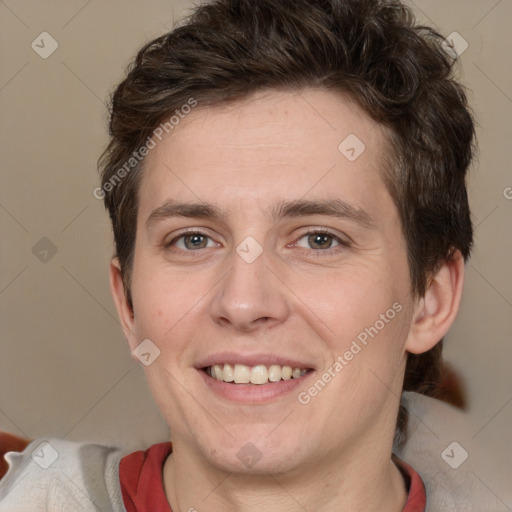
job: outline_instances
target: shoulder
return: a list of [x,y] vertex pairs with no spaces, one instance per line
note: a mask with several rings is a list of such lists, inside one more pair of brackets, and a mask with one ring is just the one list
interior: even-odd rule
[[451,511],[455,510],[474,511],[490,510],[494,511],[507,510],[503,500],[505,496],[498,490],[493,488],[493,476],[499,470],[489,453],[485,453],[474,438],[474,431],[466,415],[457,409],[441,401],[415,393],[408,392],[403,394],[403,403],[409,412],[408,441],[404,449],[395,451],[400,457],[416,469],[424,481],[427,497],[427,512]]
[[9,467],[8,471],[0,481],[0,512],[33,511],[64,511],[75,510],[86,511],[109,510],[124,512],[119,483],[119,462],[122,456],[121,450],[117,447],[81,442],[75,442],[52,438],[42,438],[32,441],[21,453],[9,452],[4,455]]

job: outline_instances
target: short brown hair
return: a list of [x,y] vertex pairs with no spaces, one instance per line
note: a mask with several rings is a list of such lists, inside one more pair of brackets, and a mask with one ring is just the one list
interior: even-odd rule
[[[399,212],[406,241],[413,294],[424,296],[429,277],[458,249],[466,261],[470,254],[473,235],[465,179],[474,149],[474,125],[463,87],[453,79],[453,59],[442,47],[443,37],[431,28],[417,25],[411,11],[397,0],[215,0],[199,6],[179,27],[145,45],[138,53],[125,78],[113,93],[109,128],[111,141],[100,159],[105,206],[109,211],[128,301],[131,305],[130,285],[134,250],[139,186],[143,162],[136,162],[114,187],[112,179],[161,123],[193,98],[200,105],[207,106],[246,98],[255,92],[265,89],[299,90],[312,87],[343,93],[356,101],[370,117],[391,129],[388,142],[389,164],[383,178]],[[441,340],[434,348],[421,355],[408,355],[403,388],[435,396],[440,376],[442,344]],[[407,417],[405,409],[401,406],[396,437],[404,436]]]

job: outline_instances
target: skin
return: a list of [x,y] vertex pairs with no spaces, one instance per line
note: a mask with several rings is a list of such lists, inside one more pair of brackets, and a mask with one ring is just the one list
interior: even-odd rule
[[[165,461],[163,477],[165,491],[173,510],[228,511],[303,511],[362,510],[401,511],[407,498],[403,479],[390,458],[407,352],[420,353],[432,348],[449,328],[458,310],[464,275],[463,261],[458,252],[432,277],[425,297],[411,295],[406,246],[396,206],[383,183],[386,131],[346,97],[325,91],[308,89],[300,92],[263,91],[244,101],[206,108],[197,107],[147,155],[141,182],[132,282],[133,312],[126,302],[118,260],[114,259],[110,268],[112,292],[131,351],[148,338],[160,349],[160,356],[144,369],[150,389],[172,432],[173,454]],[[261,404],[239,404],[213,393],[195,365],[209,355],[225,351],[246,354],[270,353],[307,362],[314,370],[295,391]],[[349,218],[316,214],[271,219],[269,213],[279,201],[342,199],[371,218],[371,226]],[[350,347],[356,336],[381,318],[397,302],[403,307],[306,406],[296,399],[299,392],[308,390]],[[211,203],[225,212],[221,219],[160,216],[148,226],[147,218],[168,200]],[[367,147],[352,163],[337,148],[349,134],[355,134]],[[263,252],[249,264],[235,250],[246,237],[254,237]],[[250,441],[262,456],[252,467],[247,467],[236,455]],[[305,234],[311,227],[328,233],[320,241]],[[205,237],[180,237],[188,227],[200,231]]]

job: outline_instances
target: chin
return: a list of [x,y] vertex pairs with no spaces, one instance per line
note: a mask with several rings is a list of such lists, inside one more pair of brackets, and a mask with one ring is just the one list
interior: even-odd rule
[[301,464],[304,455],[303,451],[306,444],[283,429],[280,436],[276,433],[268,435],[273,430],[267,425],[258,425],[257,427],[244,429],[243,434],[240,432],[232,437],[224,432],[221,439],[209,439],[205,445],[198,447],[213,466],[223,471],[237,474],[264,475],[269,473],[276,474],[289,472]]

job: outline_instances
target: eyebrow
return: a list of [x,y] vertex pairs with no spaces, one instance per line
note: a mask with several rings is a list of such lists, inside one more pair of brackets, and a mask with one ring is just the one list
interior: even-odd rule
[[[319,215],[347,219],[369,229],[374,229],[376,225],[370,214],[364,210],[339,199],[311,200],[281,201],[273,207],[269,216],[272,221],[276,222],[283,218]],[[178,202],[173,200],[169,200],[152,211],[146,222],[147,228],[162,220],[175,217],[196,218],[207,218],[221,221],[227,218],[226,213],[213,204],[203,202],[195,203]]]

